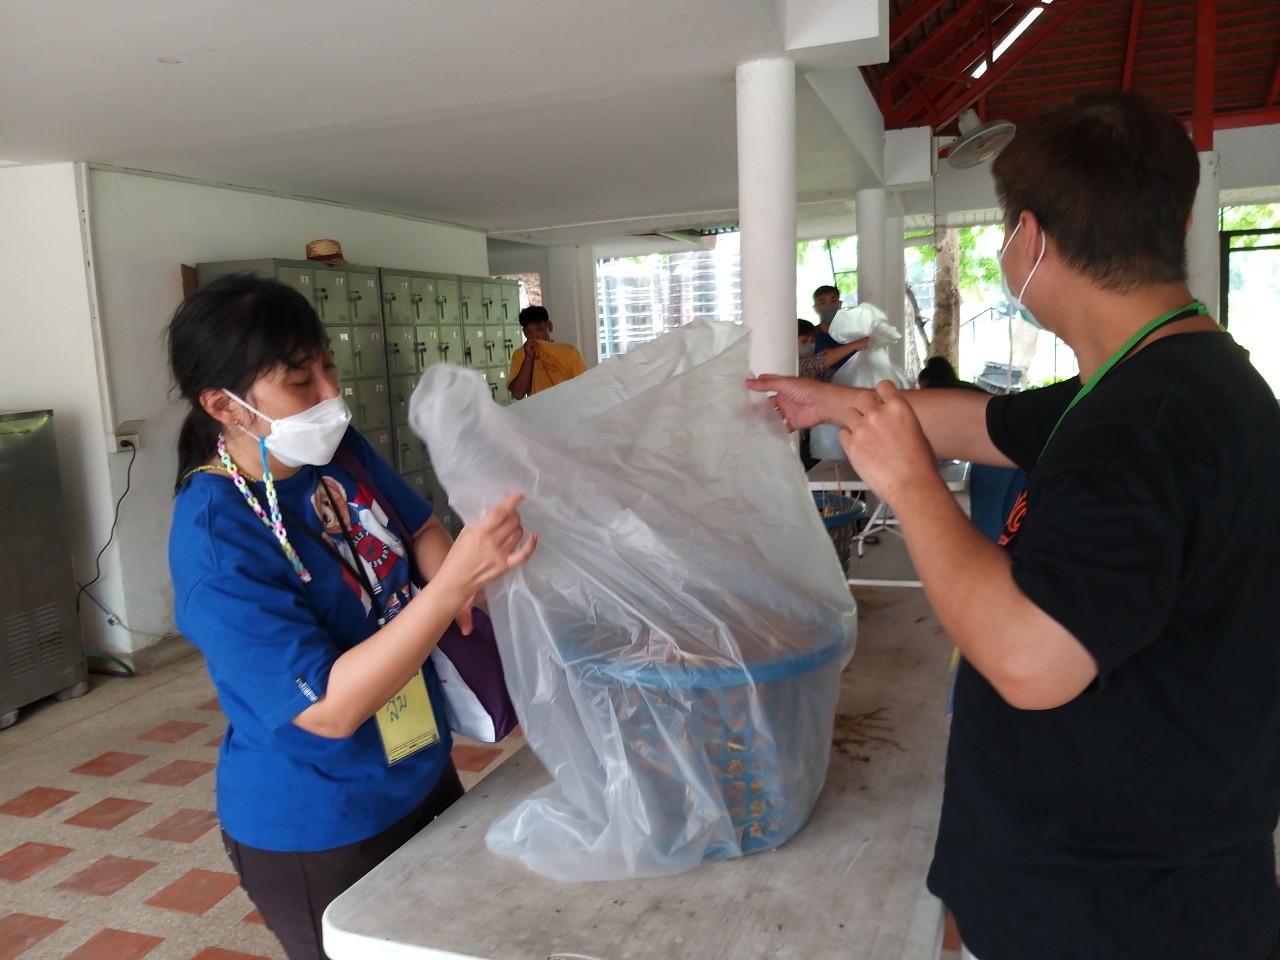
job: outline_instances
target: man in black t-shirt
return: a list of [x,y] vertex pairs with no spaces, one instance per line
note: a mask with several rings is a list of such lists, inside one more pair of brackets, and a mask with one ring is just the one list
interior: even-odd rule
[[[1280,888],[1276,885],[1273,838],[1280,805],[1280,499],[1270,492],[1280,472],[1280,407],[1246,355],[1191,297],[1186,283],[1185,232],[1198,183],[1198,158],[1181,124],[1149,101],[1127,93],[1083,97],[1024,126],[992,167],[1006,226],[1002,269],[1012,304],[1076,351],[1081,377],[1044,389],[994,399],[964,391],[856,390],[790,378],[762,377],[749,385],[768,393],[793,429],[836,422],[855,469],[894,508],[920,578],[945,629],[962,653],[939,834],[927,885],[953,911],[966,946],[978,960],[1269,960],[1280,955]],[[936,473],[935,461],[955,458],[1031,471],[998,546],[981,538]]]

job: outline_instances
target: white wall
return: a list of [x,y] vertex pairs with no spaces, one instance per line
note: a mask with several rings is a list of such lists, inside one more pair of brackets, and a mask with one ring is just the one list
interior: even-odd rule
[[[103,559],[103,577],[94,591],[135,633],[107,625],[99,610],[81,615],[87,646],[119,654],[136,652],[172,630],[172,592],[167,569],[167,540],[174,479],[177,430],[186,410],[171,397],[163,333],[182,294],[180,264],[260,257],[303,258],[306,241],[329,236],[341,242],[347,259],[371,265],[488,275],[485,236],[478,231],[332,205],[102,169],[88,171],[89,214],[106,378],[103,402],[94,358],[72,167],[0,170],[0,184],[22,200],[22,219],[0,218],[0,263],[22,263],[17,309],[6,330],[28,317],[36,321],[10,354],[26,387],[12,398],[6,368],[4,402],[58,406],[59,395],[41,394],[42,383],[55,382],[75,420],[58,426],[81,457],[65,465],[71,490],[81,491],[81,517],[76,518],[78,579],[92,577],[92,554],[106,540],[114,501],[123,493],[129,453],[108,454],[104,419],[144,421],[129,494],[123,502],[114,546]],[[53,235],[32,246],[35,227]]]
[[[73,163],[0,169],[0,276],[5,295],[0,301],[0,324],[5,346],[0,352],[0,408],[14,410],[51,408],[54,412],[62,488],[76,581],[85,582],[93,577],[93,557],[104,541],[110,524],[109,482],[102,438],[103,412],[99,389],[76,187],[76,169]],[[119,569],[114,555],[103,557],[108,568]],[[101,619],[85,612],[81,622]]]
[[1218,131],[1214,134],[1214,149],[1220,156],[1219,190],[1265,187],[1280,187],[1280,164],[1277,160],[1277,146],[1280,142],[1280,124]]

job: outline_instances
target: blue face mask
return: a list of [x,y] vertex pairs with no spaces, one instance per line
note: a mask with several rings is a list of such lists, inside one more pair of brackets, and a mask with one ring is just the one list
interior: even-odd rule
[[1016,297],[1012,293],[1003,265],[1003,258],[1021,227],[1020,222],[1001,251],[999,256],[1002,288],[1003,293],[1006,298],[1017,310],[1023,320],[1038,329],[1044,329],[1031,312],[1023,303],[1023,296],[1043,257],[1046,249],[1045,236],[1041,231],[1041,249],[1037,259]]

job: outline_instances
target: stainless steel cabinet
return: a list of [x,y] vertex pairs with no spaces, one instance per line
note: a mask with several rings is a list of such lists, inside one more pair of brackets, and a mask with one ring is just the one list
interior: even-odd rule
[[62,699],[87,693],[87,669],[75,606],[75,590],[56,448],[52,410],[0,413],[0,581],[0,730],[14,723],[19,708],[54,693]]

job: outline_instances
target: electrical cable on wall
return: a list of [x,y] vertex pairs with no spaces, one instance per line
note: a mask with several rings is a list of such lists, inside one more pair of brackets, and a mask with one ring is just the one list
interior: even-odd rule
[[88,588],[101,578],[100,560],[113,539],[119,518],[121,504],[130,491],[131,485],[131,471],[138,452],[137,446],[129,441],[123,440],[119,446],[128,446],[132,451],[127,467],[125,488],[115,505],[113,520],[107,541],[98,553],[95,559],[95,576],[81,587],[76,595],[75,604],[78,613],[80,607],[80,598]]

